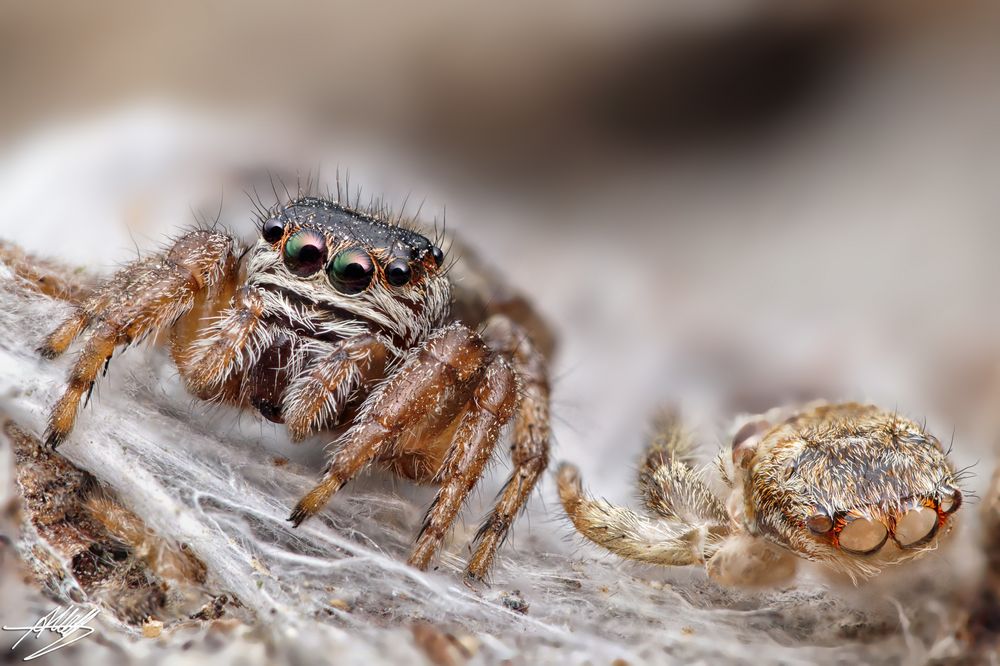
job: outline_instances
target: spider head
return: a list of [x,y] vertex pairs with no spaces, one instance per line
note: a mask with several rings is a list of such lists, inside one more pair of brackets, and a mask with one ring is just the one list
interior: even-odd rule
[[750,528],[810,559],[825,560],[850,573],[865,576],[875,574],[881,565],[908,559],[935,547],[937,539],[949,531],[962,499],[957,476],[938,440],[912,421],[872,406],[852,404],[824,406],[799,414],[761,434],[751,454],[745,450],[746,442],[734,448],[744,462],[744,492]]
[[404,344],[410,344],[445,318],[450,302],[450,287],[444,271],[444,255],[440,248],[418,232],[336,202],[306,196],[275,210],[261,225],[261,238],[250,266],[250,282],[279,291],[292,302],[313,306],[316,312],[332,314],[343,326],[353,319],[381,329]]

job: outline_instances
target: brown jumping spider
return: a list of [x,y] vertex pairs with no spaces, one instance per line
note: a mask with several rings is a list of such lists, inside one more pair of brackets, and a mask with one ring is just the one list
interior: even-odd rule
[[723,503],[693,469],[693,446],[673,415],[661,415],[640,465],[638,481],[645,505],[653,519],[584,495],[577,468],[564,463],[559,468],[559,492],[565,510],[578,531],[593,542],[625,558],[661,565],[704,564],[711,578],[724,585],[770,585],[792,578],[798,557],[820,561],[855,578],[876,575],[881,566],[909,559],[936,547],[936,540],[952,528],[952,515],[961,506],[960,475],[954,470],[938,440],[913,421],[869,405],[851,403],[815,406],[792,414],[775,411],[742,427],[733,438],[731,464],[720,454],[719,469],[731,493]]
[[486,291],[471,305],[460,293],[453,307],[453,286],[442,249],[423,235],[385,214],[311,196],[300,196],[260,214],[260,238],[247,249],[231,236],[202,228],[180,235],[164,253],[128,264],[76,306],[75,311],[46,338],[39,351],[48,359],[61,355],[80,334],[90,332],[71,369],[66,390],[50,412],[46,442],[56,447],[74,426],[79,404],[117,348],[167,333],[172,357],[188,389],[201,399],[253,407],[268,420],[285,425],[293,440],[342,427],[321,481],[298,502],[289,519],[296,526],[322,509],[336,492],[372,462],[412,480],[440,484],[408,562],[426,569],[494,452],[503,427],[513,420],[512,474],[477,535],[478,546],[465,571],[472,578],[483,579],[509,529],[547,465],[549,442],[549,389],[543,342],[534,330],[540,321],[527,305],[494,298],[497,286],[482,274],[472,277]]

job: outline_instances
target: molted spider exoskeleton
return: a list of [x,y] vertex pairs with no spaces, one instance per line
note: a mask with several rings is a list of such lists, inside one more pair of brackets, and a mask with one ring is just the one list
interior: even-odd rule
[[881,566],[907,560],[936,547],[937,540],[950,530],[962,498],[957,474],[937,439],[911,420],[869,405],[847,403],[812,407],[788,416],[775,413],[744,425],[733,438],[731,455],[719,455],[719,469],[731,492],[727,501],[720,500],[693,468],[693,445],[674,416],[666,413],[659,419],[640,466],[638,484],[652,518],[585,496],[577,469],[563,462],[558,472],[559,492],[564,508],[577,530],[591,541],[625,558],[661,565],[704,564],[711,578],[724,585],[771,585],[792,578],[798,557],[819,561],[856,579],[877,575]]
[[497,550],[547,465],[549,441],[549,389],[544,351],[550,347],[549,333],[527,303],[494,283],[485,271],[469,275],[484,294],[450,281],[442,249],[422,234],[382,214],[322,198],[301,196],[261,214],[259,240],[246,249],[232,236],[201,228],[181,235],[164,254],[132,262],[78,303],[72,315],[47,337],[39,350],[47,359],[60,355],[84,332],[90,331],[69,375],[68,387],[50,412],[46,442],[55,447],[72,431],[79,405],[116,348],[169,332],[170,352],[189,390],[200,398],[254,408],[270,421],[284,423],[294,441],[320,431],[342,430],[321,481],[297,505],[289,518],[296,526],[319,511],[340,488],[373,462],[408,478],[439,484],[409,562],[426,569],[492,455],[505,425],[513,421],[513,472],[481,529],[466,574],[479,580],[486,576]]

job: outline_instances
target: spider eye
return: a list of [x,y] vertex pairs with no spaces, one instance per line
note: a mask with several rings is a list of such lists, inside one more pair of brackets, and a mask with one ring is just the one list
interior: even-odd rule
[[317,231],[309,229],[302,229],[289,237],[284,246],[284,262],[289,271],[300,277],[307,277],[319,271],[326,262],[327,256],[326,242],[322,234]]
[[831,517],[824,513],[818,513],[811,516],[807,519],[806,524],[810,531],[818,535],[822,535],[827,533],[834,527],[834,523]]
[[888,532],[883,524],[870,518],[860,517],[848,523],[840,532],[838,541],[841,548],[846,551],[860,555],[867,555],[878,551],[885,543],[888,537]]
[[281,220],[272,218],[264,222],[262,229],[262,236],[265,241],[273,244],[280,240],[284,234],[285,223]]
[[407,261],[400,259],[395,259],[386,266],[385,271],[386,277],[389,283],[393,286],[400,287],[405,285],[410,281],[411,275],[411,270]]
[[924,506],[920,506],[908,510],[902,517],[897,520],[894,535],[900,546],[904,548],[914,547],[926,542],[936,533],[938,524],[938,514],[934,509]]
[[374,272],[374,264],[369,254],[361,248],[352,248],[339,252],[334,258],[327,270],[328,277],[332,285],[339,291],[346,294],[356,294],[364,291],[370,283]]
[[442,264],[444,259],[444,254],[442,250],[437,245],[433,245],[430,250],[431,255],[435,263],[439,268]]
[[962,500],[962,495],[960,491],[955,489],[943,497],[940,503],[940,507],[941,511],[947,514],[953,513],[955,511],[961,506]]

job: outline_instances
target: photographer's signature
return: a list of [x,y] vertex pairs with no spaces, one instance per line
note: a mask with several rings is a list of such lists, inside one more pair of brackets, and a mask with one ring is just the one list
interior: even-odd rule
[[58,639],[24,658],[23,661],[29,661],[45,655],[67,646],[89,636],[95,629],[85,625],[101,611],[97,608],[88,610],[71,607],[64,609],[56,608],[36,621],[33,626],[14,627],[3,625],[3,631],[16,631],[24,633],[10,649],[14,650],[26,638],[33,636],[37,639],[42,637],[43,632],[49,631],[59,635]]

